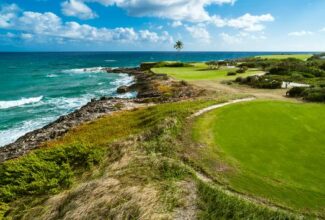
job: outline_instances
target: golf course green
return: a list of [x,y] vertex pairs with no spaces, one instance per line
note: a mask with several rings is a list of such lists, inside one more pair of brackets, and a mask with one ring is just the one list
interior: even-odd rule
[[263,73],[263,71],[254,69],[250,69],[246,71],[246,72],[242,74],[238,74],[235,76],[227,76],[228,72],[237,70],[237,68],[231,67],[222,67],[219,69],[209,69],[208,65],[204,63],[191,63],[191,66],[183,67],[162,67],[152,68],[153,73],[160,73],[167,74],[173,78],[179,80],[185,80],[189,81],[196,80],[210,80],[221,79],[221,80],[225,79],[232,80],[239,76],[245,77],[250,75],[254,75]]
[[[225,184],[237,191],[286,207],[308,213],[324,213],[325,199],[325,105],[319,104],[295,103],[276,101],[252,101],[254,102],[235,104],[217,109],[203,115],[196,120],[193,126],[193,137],[196,142],[203,143],[206,147],[201,150],[201,163],[207,171],[222,179]],[[212,158],[219,163],[218,168],[208,161]],[[221,160],[223,166],[219,165]]]

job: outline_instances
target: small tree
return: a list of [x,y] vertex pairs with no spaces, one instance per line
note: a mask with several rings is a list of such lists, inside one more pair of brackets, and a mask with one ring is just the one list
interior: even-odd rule
[[184,45],[182,41],[178,40],[178,42],[177,40],[174,46],[174,47],[177,51],[181,51],[183,49]]

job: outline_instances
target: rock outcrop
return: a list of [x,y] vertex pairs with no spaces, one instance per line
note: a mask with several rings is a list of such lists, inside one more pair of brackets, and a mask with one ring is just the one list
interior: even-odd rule
[[132,91],[137,91],[137,98],[133,99],[122,99],[102,97],[100,100],[92,100],[84,106],[74,112],[64,116],[62,116],[55,121],[44,127],[28,133],[13,143],[0,148],[0,163],[9,159],[15,158],[25,154],[34,149],[39,147],[42,143],[62,136],[73,127],[119,110],[126,110],[146,105],[145,103],[155,102],[157,103],[179,101],[179,100],[194,97],[202,94],[202,90],[198,90],[186,83],[181,81],[177,82],[170,80],[166,74],[156,74],[149,71],[144,72],[137,68],[119,68],[115,69],[107,68],[106,71],[112,73],[126,73],[135,77],[135,81],[132,85],[119,87],[117,92],[122,93]]
[[21,137],[13,143],[0,148],[0,163],[6,160],[18,157],[38,147],[42,143],[46,141],[54,139],[60,137],[72,128],[81,124],[122,109],[130,109],[139,107],[144,105],[136,102],[140,100],[120,99],[103,97],[99,100],[93,100],[88,103],[84,106],[72,113],[60,117],[55,121],[51,123],[40,129],[38,129],[28,133]]

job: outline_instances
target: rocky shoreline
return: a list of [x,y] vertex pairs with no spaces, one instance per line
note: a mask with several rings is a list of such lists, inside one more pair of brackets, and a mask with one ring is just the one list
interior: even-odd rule
[[92,100],[84,106],[70,114],[59,117],[58,119],[42,128],[33,131],[26,134],[18,139],[13,143],[0,147],[0,163],[10,159],[16,158],[25,154],[34,149],[38,148],[43,142],[55,139],[62,136],[71,129],[83,123],[91,121],[103,116],[117,111],[128,110],[145,106],[149,103],[158,103],[176,101],[199,95],[203,92],[193,88],[185,82],[173,82],[166,74],[155,74],[149,71],[144,71],[139,68],[119,68],[115,69],[107,68],[105,70],[110,73],[125,73],[135,77],[135,82],[129,86],[122,86],[116,90],[117,92],[122,93],[133,91],[137,91],[137,97],[132,99],[126,99],[103,97],[98,100]]

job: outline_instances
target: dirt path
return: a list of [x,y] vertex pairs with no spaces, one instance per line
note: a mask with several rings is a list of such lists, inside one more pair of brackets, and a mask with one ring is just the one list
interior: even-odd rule
[[219,80],[200,80],[198,81],[192,81],[191,84],[198,87],[217,92],[221,94],[244,94],[253,96],[257,98],[264,99],[286,100],[291,100],[285,96],[287,90],[285,89],[256,89],[246,86],[235,84],[230,85],[224,84]]
[[223,107],[229,105],[242,102],[246,102],[251,101],[257,99],[255,98],[242,98],[244,99],[240,99],[232,100],[228,102],[223,103],[210,106],[206,108],[202,109],[190,116],[190,118],[193,118],[201,115],[212,110]]

